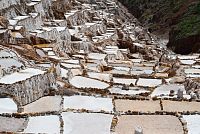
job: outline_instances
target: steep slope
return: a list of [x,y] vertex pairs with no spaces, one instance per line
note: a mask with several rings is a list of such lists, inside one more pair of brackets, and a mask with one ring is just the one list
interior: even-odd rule
[[174,1],[168,0],[150,0],[152,1],[146,0],[118,0],[121,2],[126,6],[128,7],[129,11],[139,19],[139,21],[149,28],[149,31],[154,32],[160,33],[164,33],[169,32],[169,42],[167,46],[177,53],[183,54],[187,54],[193,52],[198,52],[200,47],[199,40],[200,42],[200,1],[198,0],[172,0]]

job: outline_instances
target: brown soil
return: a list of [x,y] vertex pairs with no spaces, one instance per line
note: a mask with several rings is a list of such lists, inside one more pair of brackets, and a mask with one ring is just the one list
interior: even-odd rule
[[173,116],[167,115],[125,115],[120,117],[119,118],[118,123],[115,129],[115,132],[118,134],[135,134],[135,128],[138,127],[142,127],[143,131],[144,134],[182,134],[184,133],[183,130],[181,123],[178,118]]

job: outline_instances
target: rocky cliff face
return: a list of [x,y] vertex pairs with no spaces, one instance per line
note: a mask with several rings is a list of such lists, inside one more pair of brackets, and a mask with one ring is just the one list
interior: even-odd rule
[[160,33],[158,34],[169,32],[169,41],[167,45],[170,48],[177,53],[184,54],[188,54],[192,52],[198,52],[200,48],[200,43],[199,45],[200,37],[200,2],[197,0],[178,0],[174,1],[168,0],[155,0],[151,1],[147,0],[120,0],[124,5],[128,7],[130,12],[134,14],[144,25],[148,27],[149,31]]

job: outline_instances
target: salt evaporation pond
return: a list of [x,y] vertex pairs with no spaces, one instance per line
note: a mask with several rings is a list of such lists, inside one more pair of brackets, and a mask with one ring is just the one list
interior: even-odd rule
[[188,59],[192,60],[190,59],[196,59],[200,56],[198,55],[181,55],[177,57],[182,60],[190,60]]
[[30,117],[29,120],[28,125],[24,131],[22,132],[25,133],[42,133],[55,134],[60,133],[60,125],[59,116],[55,115],[51,115],[47,116],[42,116]]
[[187,65],[191,65],[197,62],[194,60],[180,60],[181,63]]
[[27,68],[27,69],[19,71],[20,72],[11,73],[13,74],[7,75],[5,76],[0,79],[0,83],[7,84],[12,84],[16,82],[25,80],[33,76],[40,75],[38,74],[43,74],[46,72],[38,69],[31,68]]
[[0,114],[5,113],[17,113],[17,106],[15,102],[14,103],[13,99],[9,98],[0,98]]
[[67,113],[62,113],[62,117],[64,121],[64,134],[110,134],[110,129],[113,116],[113,115],[104,114],[96,113],[79,113],[65,112]]
[[150,92],[150,91],[143,89],[139,87],[130,87],[129,90],[122,90],[122,86],[114,86],[108,89],[112,94],[130,95],[137,95],[142,93],[146,93]]
[[162,84],[162,80],[160,79],[151,79],[139,78],[138,83],[137,81],[137,86],[148,87],[155,87],[161,84]]
[[113,110],[112,98],[102,98],[90,96],[64,96],[64,109],[70,108],[71,109],[82,109],[91,110],[96,112],[100,112],[102,110],[109,112],[112,112]]
[[171,90],[173,90],[176,95],[179,89],[185,92],[182,93],[186,94],[186,92],[184,86],[185,85],[181,85],[171,84],[169,85],[161,85],[160,87],[154,88],[156,89],[152,92],[151,97],[162,96],[169,96]]
[[29,104],[24,106],[24,112],[27,113],[37,113],[42,112],[55,111],[59,111],[61,108],[61,100],[62,100],[61,96],[45,96],[47,97],[43,97]]
[[70,84],[71,84],[76,87],[79,88],[91,88],[104,89],[109,87],[109,84],[108,84],[104,82],[103,82],[93,79],[80,76],[76,76],[74,77],[70,80]]
[[23,128],[26,123],[26,118],[22,118],[6,117],[0,116],[0,122],[1,120],[0,127],[0,133],[3,132],[10,132],[14,133],[22,129],[23,129]]
[[73,68],[80,68],[82,67],[78,64],[73,64],[65,63],[61,63],[61,65],[65,67],[70,69]]
[[89,72],[87,73],[90,78],[93,78],[101,80],[108,82],[110,82],[110,81],[112,77],[112,75],[103,73]]
[[113,77],[113,82],[117,84],[123,84],[128,85],[133,84],[134,85],[136,81],[136,79],[131,79],[119,78]]
[[89,60],[90,59],[102,60],[105,59],[106,55],[107,54],[94,53],[89,53],[88,56]]
[[200,69],[186,69],[184,70],[186,74],[200,74]]
[[200,128],[199,130],[200,126],[200,115],[183,115],[183,119],[187,122],[188,134],[200,134]]

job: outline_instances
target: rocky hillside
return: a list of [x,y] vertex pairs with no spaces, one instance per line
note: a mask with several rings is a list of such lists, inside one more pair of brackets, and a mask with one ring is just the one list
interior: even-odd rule
[[124,5],[128,7],[130,12],[136,17],[140,20],[141,24],[142,23],[149,28],[149,31],[155,32],[160,34],[164,32],[165,33],[169,32],[169,40],[168,47],[170,48],[177,53],[186,54],[193,52],[198,52],[200,47],[200,1],[198,0],[150,0],[152,1],[146,0],[120,0]]

